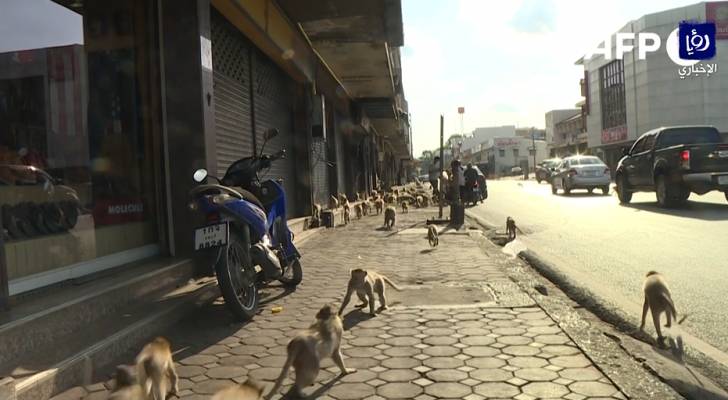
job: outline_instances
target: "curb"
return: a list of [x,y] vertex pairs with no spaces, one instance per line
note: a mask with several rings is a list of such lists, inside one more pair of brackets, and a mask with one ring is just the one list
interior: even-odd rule
[[[620,345],[618,337],[603,331],[597,326],[595,326],[563,299],[558,296],[541,295],[528,281],[548,280],[558,288],[562,288],[557,280],[551,278],[558,275],[553,268],[542,270],[530,263],[538,258],[531,252],[523,252],[519,263],[525,263],[530,265],[541,275],[530,273],[521,266],[511,265],[506,271],[510,278],[525,292],[556,322],[559,327],[584,353],[586,357],[626,395],[630,398],[639,399],[657,398],[661,399],[684,399],[675,390],[648,371],[640,364]],[[466,215],[478,225],[488,230],[495,229],[495,226],[484,219],[466,211]],[[484,235],[483,239],[493,246],[497,246]],[[564,291],[567,296],[579,303],[578,299],[574,299]]]

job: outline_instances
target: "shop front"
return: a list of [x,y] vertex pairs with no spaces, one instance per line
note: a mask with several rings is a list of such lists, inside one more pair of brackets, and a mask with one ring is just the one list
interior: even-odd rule
[[[0,199],[3,232],[1,244],[5,252],[0,267],[6,276],[2,284],[12,296],[59,282],[84,276],[161,253],[158,215],[160,148],[159,98],[154,3],[141,0],[88,1],[65,5],[47,0],[26,2],[14,1],[4,5],[0,23],[16,33],[0,42]],[[38,23],[27,23],[30,16]]]

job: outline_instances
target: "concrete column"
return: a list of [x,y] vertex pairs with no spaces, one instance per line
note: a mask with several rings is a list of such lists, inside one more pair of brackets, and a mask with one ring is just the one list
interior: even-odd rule
[[212,174],[216,169],[214,116],[210,21],[210,0],[159,0],[160,45],[163,88],[164,138],[168,228],[170,232],[170,252],[176,256],[190,256],[193,252],[192,229],[201,222],[201,217],[188,209],[188,194],[194,183],[192,176],[196,169],[207,168]]

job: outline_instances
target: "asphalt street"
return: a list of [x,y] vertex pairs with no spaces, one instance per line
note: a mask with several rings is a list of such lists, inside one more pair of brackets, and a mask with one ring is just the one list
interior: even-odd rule
[[[485,203],[469,210],[504,230],[506,217],[511,215],[525,234],[519,237],[526,247],[577,283],[585,286],[604,302],[639,318],[642,306],[641,286],[645,273],[650,270],[660,271],[666,277],[679,313],[690,314],[682,326],[687,342],[723,364],[728,365],[728,257],[728,203],[722,193],[715,192],[700,196],[693,194],[684,209],[667,210],[657,207],[653,193],[636,193],[630,205],[621,206],[613,190],[608,196],[577,191],[568,196],[552,194],[549,184],[532,181],[500,180],[488,182],[489,196]],[[648,332],[653,332],[651,319],[648,314]]]

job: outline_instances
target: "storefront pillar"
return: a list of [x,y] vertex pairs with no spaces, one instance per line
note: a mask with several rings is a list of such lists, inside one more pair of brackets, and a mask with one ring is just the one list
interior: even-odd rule
[[205,168],[213,174],[216,170],[213,88],[210,19],[210,0],[179,1],[175,0],[158,0],[160,11],[160,46],[162,54],[162,68],[164,112],[165,167],[167,190],[167,219],[170,236],[170,254],[178,256],[190,255],[193,250],[192,229],[201,222],[201,216],[193,214],[188,208],[188,194],[194,183],[192,176],[196,169]]

